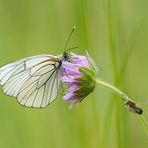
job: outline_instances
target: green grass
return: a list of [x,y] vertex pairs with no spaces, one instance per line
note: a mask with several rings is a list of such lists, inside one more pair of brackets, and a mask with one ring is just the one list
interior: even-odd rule
[[[72,37],[68,46],[71,47],[79,46],[73,52],[81,54],[85,54],[85,50],[89,51],[99,69],[98,76],[104,80],[113,84],[122,90],[134,100],[139,100],[147,97],[148,71],[147,67],[148,59],[148,44],[147,40],[148,36],[147,22],[147,1],[109,0],[94,0],[90,1],[86,0],[64,0],[62,1],[58,0],[54,1],[48,0],[37,1],[33,0],[0,0],[0,16],[1,20],[0,27],[0,65],[25,57],[43,53],[52,54],[61,54],[69,34],[73,26],[76,25],[76,30]],[[68,110],[68,103],[63,101],[61,90],[56,100],[47,108],[42,110],[25,108],[19,105],[15,99],[0,93],[0,147],[9,148],[9,147],[22,148],[83,148],[138,148],[148,148],[147,138],[147,134],[138,116],[127,111],[124,106],[119,96],[115,95],[112,91],[97,86],[94,92],[72,110]],[[147,107],[144,107],[144,120],[148,120],[147,115],[148,111]]]

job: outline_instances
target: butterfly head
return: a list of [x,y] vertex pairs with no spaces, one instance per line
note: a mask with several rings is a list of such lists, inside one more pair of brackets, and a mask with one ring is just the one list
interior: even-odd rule
[[66,61],[70,61],[70,57],[68,53],[67,54],[68,51],[79,47],[73,47],[71,48],[70,48],[64,51],[63,56],[62,55],[63,59],[61,60]]
[[63,55],[63,61],[69,61],[70,57],[67,52],[64,52]]

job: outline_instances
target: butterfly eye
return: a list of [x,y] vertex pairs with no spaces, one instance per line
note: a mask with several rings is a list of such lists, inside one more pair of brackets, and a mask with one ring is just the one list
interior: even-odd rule
[[66,52],[64,55],[64,60],[68,60],[69,58],[68,54]]

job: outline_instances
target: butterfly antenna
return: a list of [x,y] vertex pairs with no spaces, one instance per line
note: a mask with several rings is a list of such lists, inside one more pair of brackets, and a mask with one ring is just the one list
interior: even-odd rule
[[74,47],[70,48],[64,51],[66,52],[73,49],[80,48],[78,47]]
[[66,48],[71,37],[73,33],[76,28],[75,26],[74,26],[68,38],[64,48],[64,53],[66,50]]

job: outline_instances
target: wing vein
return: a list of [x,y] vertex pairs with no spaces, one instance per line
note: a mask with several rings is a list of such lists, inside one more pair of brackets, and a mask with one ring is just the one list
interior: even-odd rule
[[[50,98],[48,103],[49,103],[51,99],[51,95],[53,90],[53,86],[56,76],[52,79],[54,79],[52,85],[50,93]],[[56,75],[56,74],[55,73],[55,75]]]

